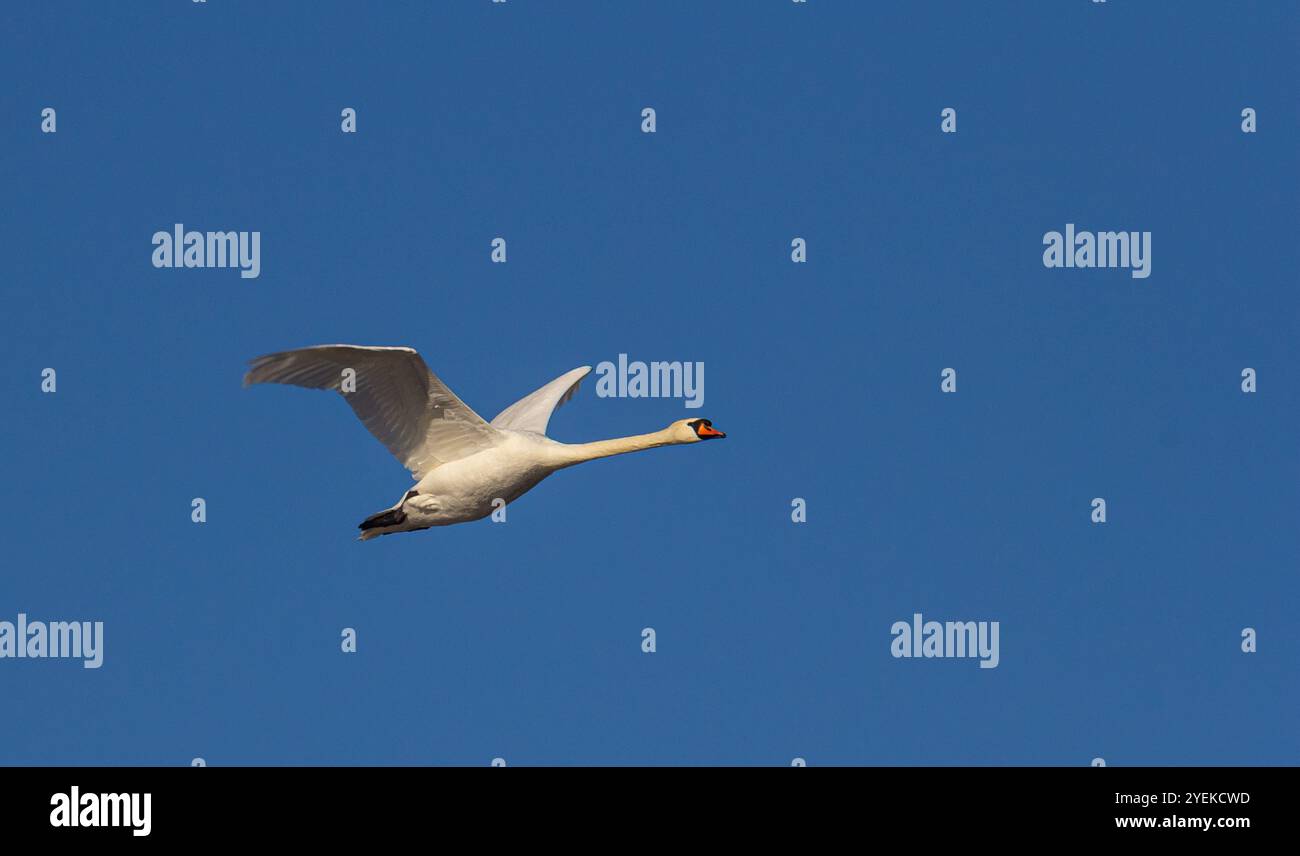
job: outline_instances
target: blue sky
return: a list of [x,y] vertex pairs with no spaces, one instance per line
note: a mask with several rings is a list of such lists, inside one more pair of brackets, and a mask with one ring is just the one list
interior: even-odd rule
[[[1295,764],[1298,551],[1296,418],[1297,10],[1287,3],[694,3],[174,3],[7,4],[0,10],[4,289],[0,329],[4,545],[0,619],[104,621],[105,663],[0,659],[0,764],[489,764],[839,764]],[[565,370],[619,357],[705,363],[705,407],[688,411],[680,400],[597,398],[591,382],[551,420],[550,435],[570,443],[653,430],[687,415],[712,418],[728,440],[595,462],[555,475],[509,508],[507,524],[476,523],[356,543],[356,523],[393,502],[411,479],[335,396],[285,387],[240,387],[246,360],[262,353],[330,341],[412,346],[469,405],[488,417]],[[180,222],[198,230],[260,230],[262,274],[152,268],[150,235]],[[1041,236],[1065,227],[1153,232],[1152,275],[1043,267]],[[918,611],[928,619],[999,621],[1000,661],[892,658],[890,626]],[[942,108],[958,110],[958,133],[939,133]],[[958,393],[939,392],[942,368],[958,369]],[[1091,498],[1107,498],[1108,522],[1090,523]],[[340,652],[341,628],[357,628],[358,653]],[[508,263],[488,261],[495,236],[508,239]],[[1259,392],[1241,393],[1241,368],[1257,369]],[[340,133],[342,108],[357,109],[357,134]],[[793,237],[808,240],[807,264],[790,262]],[[1243,627],[1258,630],[1258,653],[1239,650]],[[1258,110],[1258,133],[1241,133],[1242,108]],[[45,106],[57,108],[57,134],[39,132]],[[808,522],[791,523],[791,498],[807,499]],[[208,522],[191,523],[191,498],[207,500]],[[57,393],[40,392],[44,367],[57,369]],[[657,110],[657,133],[640,133],[645,106]],[[641,652],[643,627],[656,628],[657,652]]]

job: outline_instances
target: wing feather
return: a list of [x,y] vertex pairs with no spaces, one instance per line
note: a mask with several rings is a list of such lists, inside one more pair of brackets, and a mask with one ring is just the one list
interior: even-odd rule
[[582,380],[591,370],[591,366],[583,366],[566,373],[508,407],[495,417],[490,424],[495,428],[535,432],[544,435],[553,411],[574,397]]
[[[265,355],[252,360],[244,384],[277,383],[339,392],[369,431],[418,478],[442,464],[465,457],[500,443],[501,436],[430,371],[416,350],[403,347],[371,347],[347,345],[323,345]],[[348,369],[355,371],[355,390],[342,391]]]

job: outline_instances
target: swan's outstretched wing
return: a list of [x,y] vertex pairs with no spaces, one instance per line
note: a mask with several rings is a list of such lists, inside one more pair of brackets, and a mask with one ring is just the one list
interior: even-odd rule
[[[460,459],[497,444],[502,436],[466,405],[432,373],[416,351],[405,347],[369,347],[346,345],[323,345],[266,355],[252,360],[243,384],[276,383],[339,391],[363,423],[417,479],[442,463]],[[349,369],[355,372],[355,391],[343,391]]]
[[561,405],[571,399],[576,392],[582,380],[591,370],[591,366],[583,366],[566,373],[508,407],[492,420],[491,427],[534,432],[544,435],[552,412]]

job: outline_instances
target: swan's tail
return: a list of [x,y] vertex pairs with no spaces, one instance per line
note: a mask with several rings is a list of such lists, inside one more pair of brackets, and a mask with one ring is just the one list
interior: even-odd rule
[[390,532],[392,527],[398,527],[406,521],[406,513],[398,506],[375,514],[362,521],[359,525],[359,529],[362,530],[359,540],[365,541]]

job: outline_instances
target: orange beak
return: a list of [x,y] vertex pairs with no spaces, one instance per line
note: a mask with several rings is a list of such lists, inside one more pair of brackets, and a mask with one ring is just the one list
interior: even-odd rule
[[725,438],[727,435],[723,432],[716,430],[709,425],[701,424],[698,428],[697,433],[700,437],[709,438]]

